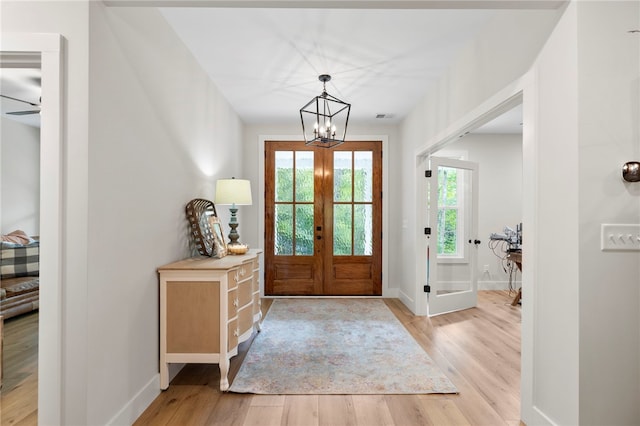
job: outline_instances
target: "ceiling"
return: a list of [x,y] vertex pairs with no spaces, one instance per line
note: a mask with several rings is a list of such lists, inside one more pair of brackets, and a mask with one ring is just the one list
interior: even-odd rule
[[[39,111],[40,98],[41,94],[41,72],[38,64],[38,68],[30,67],[26,68],[21,65],[16,68],[0,68],[0,94],[15,99],[11,99],[4,97],[0,97],[0,109],[2,116],[32,126],[39,127],[40,123],[40,114],[15,115],[7,114],[12,112],[31,111]],[[3,66],[6,64],[3,59]]]
[[[480,10],[408,9],[399,10],[379,9],[258,9],[236,8],[161,8],[161,13],[218,87],[246,124],[290,124],[299,122],[299,109],[322,90],[322,84],[318,79],[319,74],[330,74],[333,78],[327,85],[327,92],[351,105],[350,122],[363,125],[399,123],[427,93],[429,89],[445,72],[460,51],[469,45],[479,33],[499,15],[513,11],[489,9]],[[494,131],[507,131],[495,126]],[[522,119],[516,118],[518,126]]]
[[[166,7],[158,9],[244,122],[248,124],[298,124],[299,108],[323,91],[318,76],[327,72],[333,77],[327,86],[328,93],[352,105],[349,123],[363,125],[399,123],[433,87],[462,49],[468,48],[480,32],[504,14],[527,13],[527,10],[483,9],[356,9],[181,7]],[[0,94],[38,104],[40,99],[39,68],[0,68]],[[521,110],[516,109],[499,121],[484,126],[478,131],[494,133],[521,133]],[[5,112],[32,109],[27,103],[1,99],[1,115],[39,126],[39,115],[9,116]]]

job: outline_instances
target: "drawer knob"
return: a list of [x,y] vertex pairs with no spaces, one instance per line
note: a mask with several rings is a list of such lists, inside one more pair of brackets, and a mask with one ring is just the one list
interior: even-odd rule
[[238,337],[239,335],[239,330],[237,329],[235,329],[233,334],[234,334],[235,337]]
[[233,306],[238,307],[239,305],[239,300],[237,297],[235,300],[234,298],[233,305]]

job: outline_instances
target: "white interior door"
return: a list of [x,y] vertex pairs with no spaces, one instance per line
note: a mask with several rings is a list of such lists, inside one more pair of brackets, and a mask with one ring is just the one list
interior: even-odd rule
[[427,206],[428,215],[427,240],[427,265],[428,315],[431,316],[470,308],[477,306],[477,253],[480,242],[477,234],[478,190],[478,165],[472,162],[434,157],[429,158],[431,175],[428,179]]

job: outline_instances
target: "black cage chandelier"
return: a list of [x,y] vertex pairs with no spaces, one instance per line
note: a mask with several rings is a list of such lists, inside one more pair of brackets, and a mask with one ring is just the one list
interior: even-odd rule
[[323,74],[318,77],[323,84],[323,91],[320,95],[315,97],[300,109],[300,113],[305,141],[305,145],[310,145],[327,148],[331,148],[342,144],[345,140],[351,104],[346,103],[335,97],[330,95],[326,91],[326,83],[331,80],[331,75]]

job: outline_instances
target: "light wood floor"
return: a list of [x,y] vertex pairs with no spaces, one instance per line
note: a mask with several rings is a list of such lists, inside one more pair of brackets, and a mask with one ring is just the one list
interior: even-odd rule
[[38,311],[9,319],[4,322],[3,357],[3,380],[0,392],[0,425],[37,425],[37,367],[38,345],[38,324],[39,316]]
[[[520,307],[509,306],[513,298],[505,291],[480,291],[478,308],[432,318],[416,317],[396,299],[385,299],[386,303],[409,331],[458,388],[459,395],[353,395],[265,396],[222,393],[218,390],[219,374],[217,365],[188,365],[181,372],[138,419],[135,425],[284,425],[301,426],[324,425],[336,426],[343,425],[365,426],[386,425],[520,425]],[[246,342],[240,349],[240,354],[231,360],[230,380],[235,376],[250,343]],[[263,307],[267,311],[271,300],[264,300]]]

